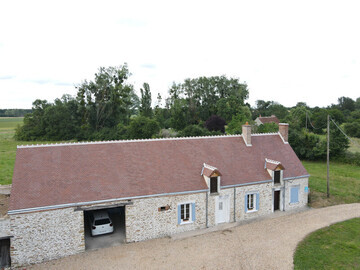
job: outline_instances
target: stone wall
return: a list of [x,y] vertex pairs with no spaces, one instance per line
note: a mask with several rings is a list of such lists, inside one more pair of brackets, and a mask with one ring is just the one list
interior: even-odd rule
[[[159,197],[139,199],[132,200],[133,205],[127,205],[125,217],[126,219],[126,241],[129,242],[140,241],[167,236],[177,233],[204,228],[206,227],[206,192],[183,195],[178,195]],[[195,221],[187,224],[178,224],[178,212],[177,208],[180,203],[195,202]],[[159,211],[159,207],[165,207],[169,205],[169,209],[164,211]]]
[[[305,191],[306,188],[308,188],[308,178],[300,178],[302,179],[286,180],[285,183],[285,211],[302,207],[306,206],[308,202],[308,192]],[[299,186],[299,202],[297,203],[290,203],[290,191],[292,186]]]
[[10,219],[8,218],[0,218],[0,234],[6,235],[10,235]]
[[13,267],[43,262],[44,261],[55,259],[81,252],[85,250],[83,211],[74,211],[74,208],[66,208],[64,209],[54,210],[30,213],[10,215],[11,233],[14,237],[11,240],[11,245],[10,249],[12,264]]

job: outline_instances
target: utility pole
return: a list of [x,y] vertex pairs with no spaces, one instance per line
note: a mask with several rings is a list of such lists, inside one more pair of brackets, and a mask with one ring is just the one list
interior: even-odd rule
[[329,178],[329,157],[330,151],[329,147],[330,139],[330,115],[328,115],[327,120],[327,196],[329,199],[330,195]]
[[306,133],[308,131],[307,128],[307,119],[308,121],[307,110],[306,113]]

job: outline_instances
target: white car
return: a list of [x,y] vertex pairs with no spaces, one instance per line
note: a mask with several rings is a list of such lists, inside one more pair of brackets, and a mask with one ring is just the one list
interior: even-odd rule
[[102,210],[100,211],[95,211],[90,213],[89,218],[90,223],[91,233],[92,236],[106,234],[115,232],[114,231],[114,229],[112,221],[109,216],[107,212],[107,211]]

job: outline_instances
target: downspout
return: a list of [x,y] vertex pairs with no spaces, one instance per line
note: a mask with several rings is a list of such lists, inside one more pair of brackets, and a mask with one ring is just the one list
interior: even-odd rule
[[283,198],[283,211],[285,211],[285,199],[286,185],[286,181],[282,180],[284,181],[284,185]]
[[206,192],[206,228],[208,228],[208,192]]
[[236,222],[236,187],[234,187],[234,222]]

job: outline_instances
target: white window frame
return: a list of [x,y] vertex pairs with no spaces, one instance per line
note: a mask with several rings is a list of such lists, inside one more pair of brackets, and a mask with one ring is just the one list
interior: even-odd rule
[[[246,204],[247,209],[247,213],[255,212],[259,210],[256,207],[257,203],[256,205],[257,192],[252,192],[254,193],[248,193],[246,194],[247,198],[247,206]],[[250,199],[249,201],[249,199],[251,195],[253,198],[252,205],[253,203],[253,209],[250,209],[248,208],[249,204]]]
[[181,212],[180,213],[180,220],[181,220],[180,225],[189,224],[195,222],[191,219],[193,218],[192,208],[192,204],[196,202],[193,201],[191,202],[187,202],[179,203],[178,206],[180,205],[180,212],[181,210],[181,206],[184,205],[184,211],[186,211],[186,209],[185,205],[189,204],[189,220],[187,221],[183,221],[185,220],[181,219]]

